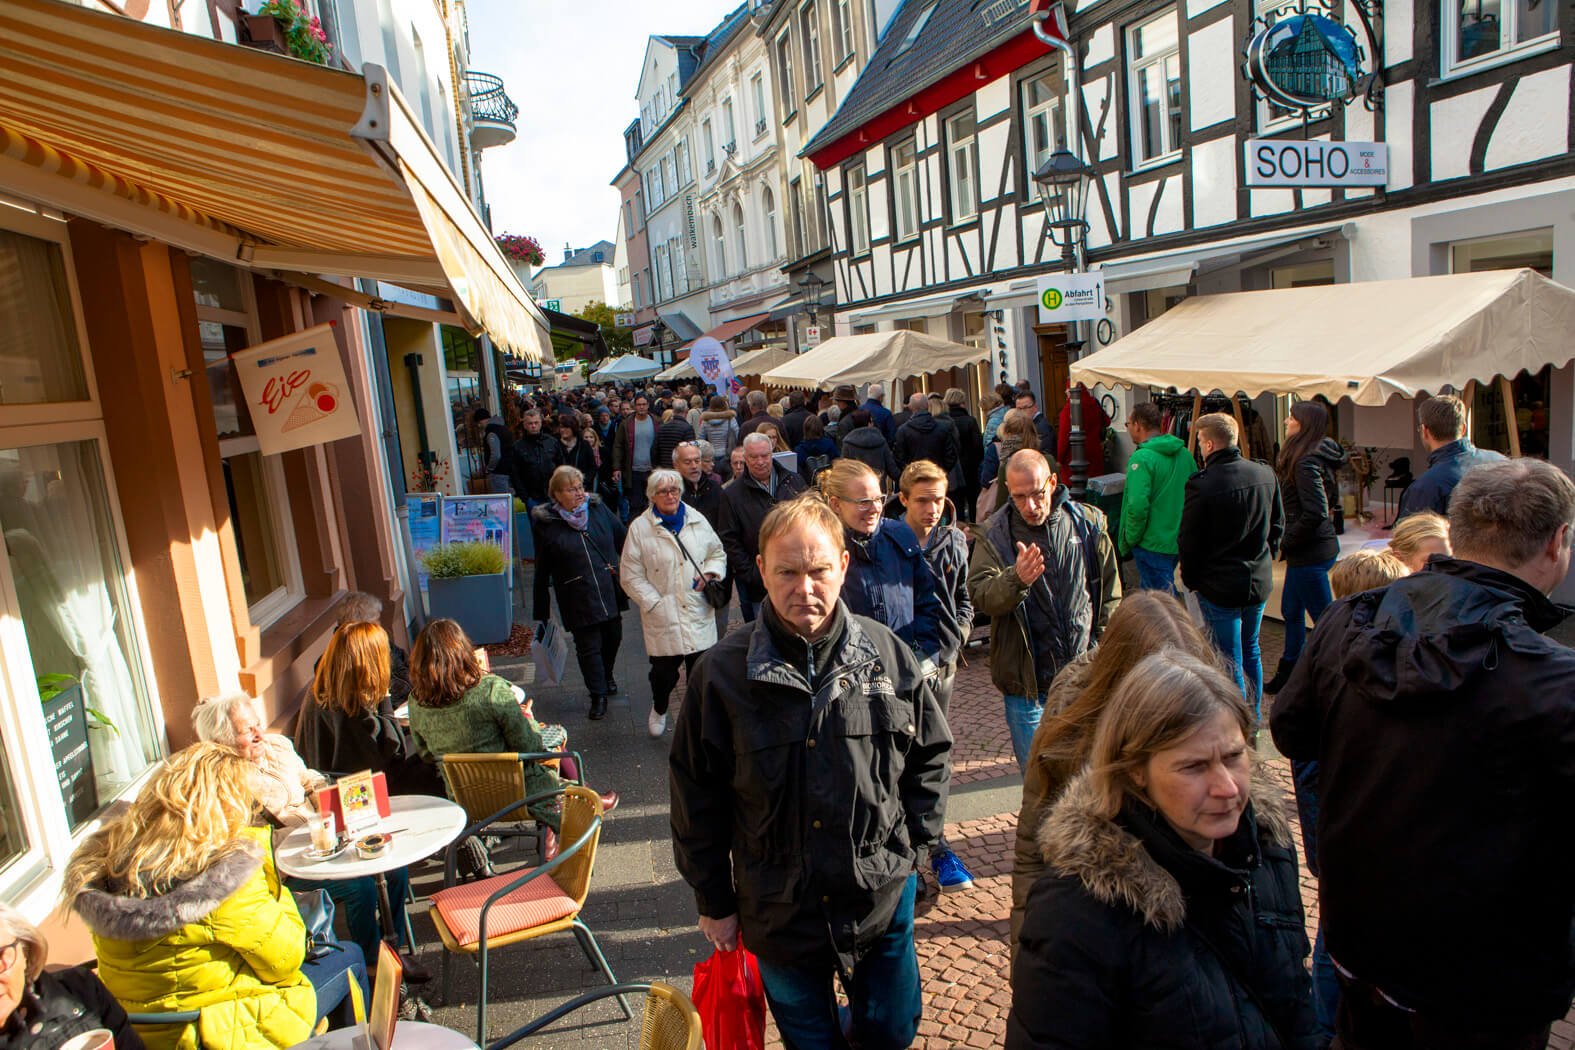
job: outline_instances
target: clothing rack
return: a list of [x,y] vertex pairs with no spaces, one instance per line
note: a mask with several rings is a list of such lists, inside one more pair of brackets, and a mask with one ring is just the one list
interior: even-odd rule
[[1246,424],[1246,415],[1243,406],[1246,399],[1241,395],[1228,397],[1216,394],[1192,394],[1164,393],[1151,395],[1150,400],[1160,407],[1162,413],[1185,412],[1186,439],[1189,451],[1196,455],[1197,445],[1196,429],[1191,424],[1201,415],[1217,412],[1229,412],[1237,424],[1240,446],[1243,457],[1252,459],[1252,449]]

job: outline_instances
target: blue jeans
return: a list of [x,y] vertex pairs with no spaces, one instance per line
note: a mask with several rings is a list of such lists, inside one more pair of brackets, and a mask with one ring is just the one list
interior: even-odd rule
[[1133,556],[1139,572],[1139,589],[1161,591],[1175,597],[1174,578],[1179,556],[1152,552],[1136,546],[1133,550]]
[[353,944],[342,944],[340,950],[330,951],[318,959],[304,961],[300,969],[313,986],[317,1000],[316,1022],[331,1016],[330,1027],[335,1029],[347,1027],[355,1023],[353,1005],[349,995],[351,980],[359,984],[363,1003],[370,1006],[370,992],[365,962],[360,948]]
[[[285,882],[291,890],[323,889],[338,908],[343,909],[346,928],[352,941],[358,946],[364,959],[376,959],[379,944],[383,938],[383,928],[379,919],[379,895],[375,879],[369,875],[354,879],[314,881],[292,877]],[[405,936],[405,915],[409,884],[408,868],[390,870],[385,876],[393,914],[391,920],[398,940],[402,943]],[[414,950],[414,945],[405,945],[407,950]]]
[[1320,921],[1317,929],[1312,958],[1313,1003],[1315,1008],[1316,1022],[1325,1046],[1332,1041],[1336,1033],[1336,1025],[1341,995],[1341,989],[1337,970],[1325,946],[1323,929]]
[[[914,1041],[922,1011],[921,988],[914,941],[914,905],[918,875],[912,873],[905,881],[895,913],[886,932],[854,966],[848,993],[853,1039],[862,1050],[906,1049]],[[848,1047],[839,1018],[833,983],[835,969],[831,964],[777,965],[761,961],[760,968],[765,994],[787,1050],[825,1050]]]
[[1259,632],[1265,603],[1239,608],[1217,606],[1197,593],[1197,600],[1214,643],[1229,663],[1235,682],[1258,714],[1263,684]]
[[1322,612],[1334,601],[1327,574],[1334,565],[1334,558],[1323,562],[1304,566],[1288,566],[1283,585],[1281,610],[1285,628],[1285,644],[1283,660],[1293,663],[1297,660],[1305,642],[1307,631],[1305,618],[1310,616],[1315,625]]
[[749,598],[745,592],[743,586],[738,586],[737,592],[742,622],[751,623],[755,620],[759,606]]
[[1012,745],[1020,770],[1026,770],[1032,741],[1044,711],[1045,693],[1040,693],[1033,697],[1008,694],[1003,696],[1006,723],[1011,737]]

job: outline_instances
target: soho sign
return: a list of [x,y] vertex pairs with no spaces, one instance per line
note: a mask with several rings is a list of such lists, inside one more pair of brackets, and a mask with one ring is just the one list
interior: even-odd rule
[[1382,187],[1387,184],[1388,150],[1385,143],[1287,140],[1249,140],[1246,144],[1246,185],[1264,187]]

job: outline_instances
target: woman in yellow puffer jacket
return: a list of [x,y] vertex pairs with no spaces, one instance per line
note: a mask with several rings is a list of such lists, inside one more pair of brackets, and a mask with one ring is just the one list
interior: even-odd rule
[[275,870],[268,830],[251,826],[254,809],[249,766],[236,752],[216,744],[198,744],[171,756],[125,813],[84,842],[66,870],[64,901],[92,930],[100,977],[129,1013],[199,1011],[196,1023],[138,1026],[149,1050],[270,1050],[294,1046],[310,1036],[317,1021],[344,999],[352,976],[364,982],[364,964],[354,944],[332,954],[330,967],[313,964],[303,973],[306,942],[303,918]]

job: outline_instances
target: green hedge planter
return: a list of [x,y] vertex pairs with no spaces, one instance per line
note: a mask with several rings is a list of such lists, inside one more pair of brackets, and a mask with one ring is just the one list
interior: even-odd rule
[[429,577],[428,593],[431,618],[450,618],[459,623],[471,640],[478,645],[501,643],[509,639],[513,624],[513,602],[506,571],[501,573],[447,578]]

